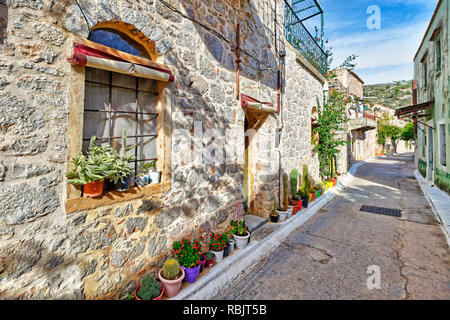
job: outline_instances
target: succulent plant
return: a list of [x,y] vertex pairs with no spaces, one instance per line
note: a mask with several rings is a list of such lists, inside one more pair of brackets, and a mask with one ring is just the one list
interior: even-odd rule
[[302,180],[302,187],[303,189],[307,189],[308,188],[307,183],[308,185],[308,165],[306,164],[303,165]]
[[180,269],[179,264],[177,260],[172,258],[173,259],[170,259],[166,260],[163,266],[161,274],[166,280],[175,280],[179,277],[180,271]]
[[290,180],[291,186],[292,196],[295,200],[297,197],[298,179],[298,171],[297,169],[293,169],[290,174]]
[[287,174],[285,172],[283,175],[283,211],[287,211],[288,209],[288,204],[289,206],[288,199],[288,189],[289,179]]
[[90,141],[90,145],[85,156],[81,152],[70,161],[75,165],[75,168],[65,173],[65,175],[68,179],[67,182],[76,185],[85,185],[85,184],[103,180],[107,177],[109,173],[108,171],[109,145],[105,144],[101,146],[97,146],[95,143],[97,137],[93,136]]
[[277,209],[277,198],[275,194],[273,196],[273,210],[271,214],[273,216],[278,216]]
[[156,298],[161,295],[162,285],[158,282],[151,276],[147,276],[141,281],[141,286],[137,294],[138,297],[143,300],[152,300]]

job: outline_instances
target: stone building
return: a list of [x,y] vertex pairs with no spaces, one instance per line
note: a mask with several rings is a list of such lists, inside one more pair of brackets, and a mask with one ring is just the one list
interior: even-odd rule
[[363,105],[364,89],[364,81],[352,70],[348,68],[336,69],[336,77],[330,84],[330,90],[338,90],[346,93],[350,98],[347,110],[350,120],[348,124],[348,128],[345,134],[348,142],[346,146],[342,147],[337,159],[337,171],[340,173],[346,173],[354,161],[360,161],[375,156],[376,128],[376,119],[373,114],[367,111]]
[[[378,103],[375,103],[372,108],[373,108],[375,115],[378,119],[386,119],[390,125],[394,125],[403,129],[408,122],[395,117],[395,109],[382,105]],[[393,151],[393,147],[392,142],[389,137],[384,146],[376,143],[376,156],[386,152],[390,153],[394,152]],[[399,140],[397,143],[397,153],[411,152],[414,151],[414,145],[403,140]]]
[[[280,175],[308,163],[311,176],[316,182],[319,177],[318,159],[311,146],[311,114],[318,101],[322,101],[326,84],[324,75],[325,54],[299,20],[293,1],[247,0],[66,0],[5,0],[0,5],[0,298],[25,299],[94,299],[121,298],[134,288],[143,274],[155,272],[169,254],[172,242],[201,231],[223,231],[235,217],[238,200],[248,213],[268,217],[273,193],[280,195]],[[127,128],[127,144],[136,144],[136,174],[147,160],[156,159],[163,178],[159,184],[133,188],[123,193],[108,191],[100,198],[83,198],[80,188],[67,184],[64,174],[71,166],[70,161],[78,152],[83,151],[92,134],[109,141],[116,148],[120,148],[120,129]]]
[[448,162],[450,151],[450,103],[449,90],[450,80],[448,43],[450,38],[448,30],[450,15],[449,0],[440,0],[438,4],[414,59],[413,105],[396,110],[396,115],[400,118],[416,122],[416,158],[419,171],[426,179],[450,193],[450,172]]

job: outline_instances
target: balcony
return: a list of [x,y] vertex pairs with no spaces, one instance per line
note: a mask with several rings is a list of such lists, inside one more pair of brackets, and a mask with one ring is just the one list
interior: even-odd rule
[[373,130],[377,128],[377,120],[375,116],[365,112],[363,113],[356,113],[356,115],[351,119],[349,123],[350,129],[351,131],[356,130],[366,131]]
[[315,68],[316,68],[324,77],[327,71],[327,64],[328,56],[303,24],[304,21],[320,14],[323,15],[323,11],[317,0],[285,0],[285,24],[286,38],[291,45]]

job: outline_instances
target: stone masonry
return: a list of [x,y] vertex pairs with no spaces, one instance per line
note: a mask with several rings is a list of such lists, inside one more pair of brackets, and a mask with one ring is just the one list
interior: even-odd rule
[[[120,299],[135,288],[143,274],[156,272],[170,253],[171,242],[199,231],[223,231],[235,216],[237,201],[243,202],[243,164],[239,162],[197,165],[181,161],[177,155],[191,152],[191,148],[181,143],[183,136],[178,132],[192,132],[196,121],[201,123],[203,132],[213,128],[223,135],[229,128],[242,133],[227,140],[224,149],[235,149],[237,157],[244,155],[244,130],[245,112],[236,97],[236,24],[240,23],[241,35],[240,92],[277,105],[277,66],[282,65],[281,117],[270,116],[258,130],[254,142],[255,163],[253,188],[256,204],[254,214],[268,216],[273,192],[279,192],[279,172],[288,172],[307,163],[313,180],[318,181],[318,157],[311,149],[311,111],[323,97],[325,81],[283,37],[284,2],[277,0],[277,23],[274,27],[274,0],[167,0],[78,0],[79,6],[73,1],[31,0],[0,0],[0,299]],[[72,66],[67,60],[72,54],[75,37],[87,38],[92,27],[107,22],[125,25],[152,49],[152,59],[171,68],[176,81],[164,87],[162,96],[170,107],[163,120],[171,126],[169,158],[164,158],[169,189],[120,202],[114,202],[67,213],[66,206],[68,200],[74,201],[64,176],[73,155],[81,149],[75,142],[82,138],[73,136],[74,113],[84,100],[74,99],[74,93],[84,97],[84,68]],[[275,145],[277,128],[281,129],[279,152],[263,146]],[[261,172],[267,159],[276,174],[268,175]],[[274,48],[285,48],[286,56],[281,59]]]

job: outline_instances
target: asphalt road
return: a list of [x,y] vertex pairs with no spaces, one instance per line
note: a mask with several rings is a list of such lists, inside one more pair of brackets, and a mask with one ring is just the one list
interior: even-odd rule
[[[450,251],[444,235],[426,199],[413,175],[413,154],[402,154],[394,157],[374,160],[359,167],[354,183],[323,208],[304,225],[291,234],[274,252],[254,266],[216,299],[231,300],[251,300],[356,299],[450,299],[450,292]],[[400,218],[359,211],[362,205],[398,209],[402,210]]]

